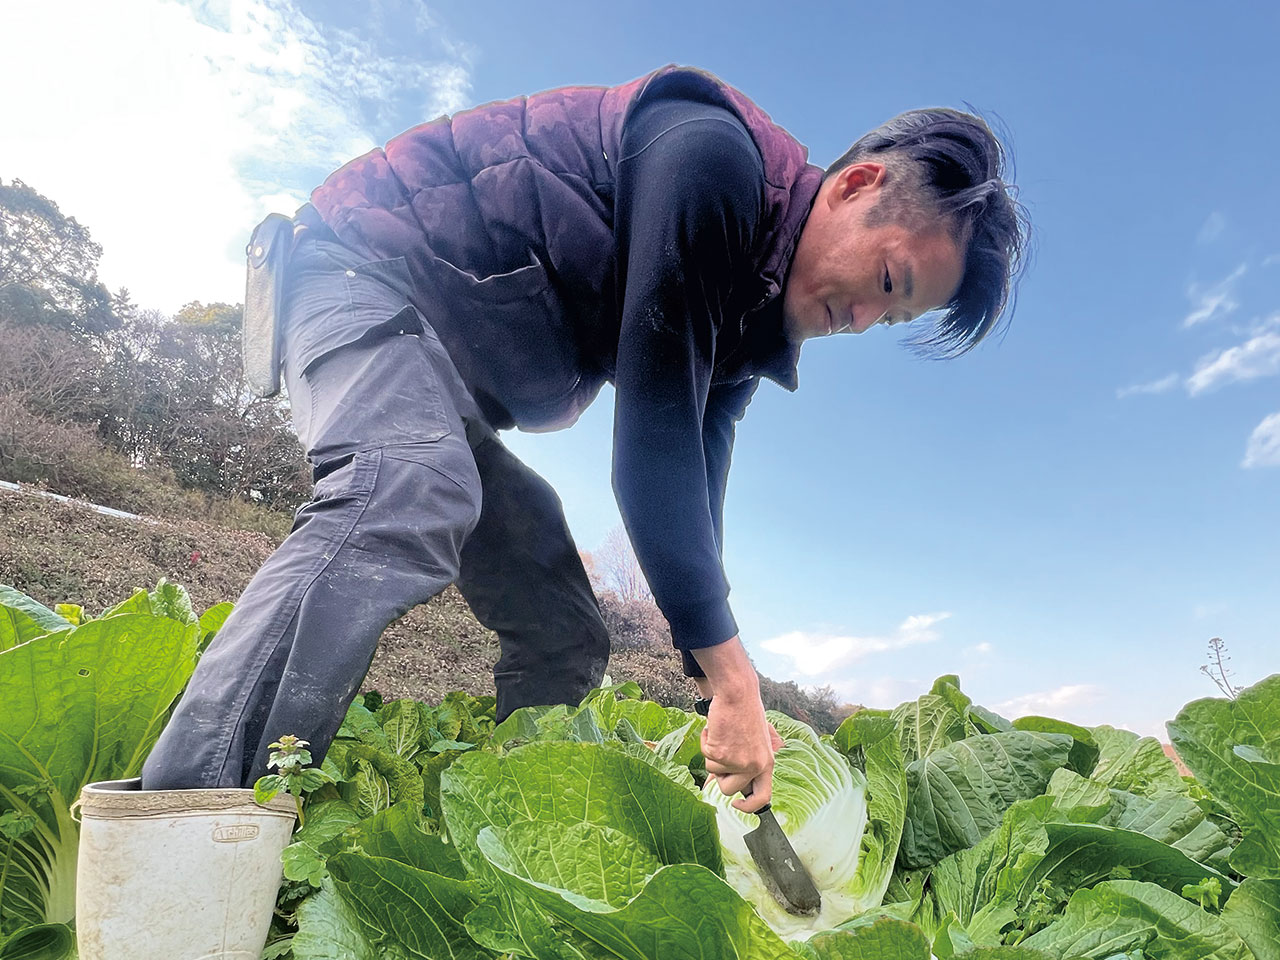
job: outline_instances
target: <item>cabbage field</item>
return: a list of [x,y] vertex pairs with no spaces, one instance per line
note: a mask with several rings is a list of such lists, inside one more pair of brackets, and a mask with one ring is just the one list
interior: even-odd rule
[[[973,703],[952,675],[892,710],[861,710],[828,736],[780,713],[769,716],[786,743],[777,755],[772,808],[822,893],[823,911],[812,920],[786,914],[765,889],[741,839],[758,819],[732,809],[702,768],[699,740],[703,717],[645,700],[634,683],[601,687],[575,707],[525,708],[496,726],[493,698],[454,693],[434,705],[367,694],[353,704],[319,771],[267,781],[262,789],[296,789],[305,819],[284,855],[284,877],[265,957],[322,960],[531,958],[661,960],[927,960],[931,957],[1150,960],[1280,960],[1280,674],[1227,699],[1195,700],[1168,725],[1170,739],[1193,776],[1182,776],[1157,741],[1107,726],[1086,728],[1046,717],[1004,718]],[[72,958],[77,825],[69,811],[84,783],[135,776],[202,650],[229,612],[225,603],[197,616],[181,588],[165,583],[93,618],[78,606],[47,607],[0,587],[0,958]]]

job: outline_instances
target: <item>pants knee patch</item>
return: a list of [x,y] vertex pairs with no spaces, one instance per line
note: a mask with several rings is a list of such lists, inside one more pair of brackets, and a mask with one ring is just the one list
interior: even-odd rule
[[433,444],[401,446],[384,450],[367,506],[350,539],[350,547],[388,563],[406,563],[431,568],[450,583],[457,578],[463,541],[478,522],[481,506],[480,484],[465,443],[458,443],[463,456],[451,456],[452,451]]

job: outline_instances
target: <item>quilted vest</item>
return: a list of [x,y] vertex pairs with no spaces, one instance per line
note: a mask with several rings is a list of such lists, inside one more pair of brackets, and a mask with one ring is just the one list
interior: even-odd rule
[[[621,137],[629,111],[648,94],[685,95],[726,107],[740,118],[761,153],[766,183],[762,219],[750,257],[756,280],[725,313],[740,318],[736,329],[721,330],[721,338],[739,345],[751,316],[779,295],[796,242],[822,178],[822,169],[807,163],[807,150],[739,92],[708,73],[672,65],[616,87],[566,87],[483,106],[421,124],[339,169],[312,193],[311,203],[345,246],[371,260],[404,260],[411,286],[410,297],[442,341],[493,426],[547,431],[571,424],[614,372],[623,294],[615,285],[614,197]],[[764,373],[794,390],[794,357],[791,365]],[[755,372],[749,365],[722,371],[716,373],[740,380]]]

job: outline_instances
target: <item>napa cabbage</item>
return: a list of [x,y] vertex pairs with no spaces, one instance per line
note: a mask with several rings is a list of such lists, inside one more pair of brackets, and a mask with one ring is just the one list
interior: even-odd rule
[[758,827],[759,817],[736,810],[712,779],[703,786],[703,799],[716,808],[727,880],[785,940],[804,940],[881,904],[888,886],[901,837],[905,807],[905,779],[903,759],[894,724],[889,718],[868,716],[842,729],[842,742],[854,748],[844,753],[832,738],[820,738],[808,725],[773,710],[767,715],[785,742],[775,756],[772,803],[775,816],[820,891],[823,906],[816,917],[796,917],[784,911],[767,890],[745,843],[745,835]]

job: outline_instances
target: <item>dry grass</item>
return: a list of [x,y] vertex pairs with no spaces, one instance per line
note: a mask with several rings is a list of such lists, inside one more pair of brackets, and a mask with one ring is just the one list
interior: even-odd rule
[[[186,586],[198,611],[236,597],[279,541],[270,536],[197,521],[151,518],[134,520],[105,516],[81,506],[0,489],[0,583],[11,585],[49,606],[61,602],[80,603],[92,614],[128,596],[136,586],[152,586],[162,577]],[[492,666],[498,655],[497,637],[475,619],[461,595],[452,587],[387,627],[362,689],[377,689],[387,698],[410,697],[434,702],[450,690],[461,689],[477,695],[493,693]],[[651,697],[688,706],[691,695],[673,650],[624,651],[609,664],[614,680],[636,679]]]
[[[49,606],[66,601],[83,605],[91,615],[129,596],[136,587],[150,587],[162,578],[184,585],[198,610],[236,598],[280,540],[268,534],[235,529],[208,522],[157,517],[127,519],[103,515],[83,506],[0,489],[0,583],[11,585]],[[497,636],[477,622],[457,589],[451,587],[427,603],[417,607],[386,629],[362,690],[376,689],[387,698],[411,697],[433,703],[455,688],[479,695],[494,693],[491,669],[499,654]],[[696,691],[682,674],[678,656],[666,642],[638,642],[627,625],[612,625],[621,632],[608,668],[614,682],[635,680],[654,701],[689,709]],[[766,706],[781,709],[829,732],[833,727],[832,700],[763,677]]]

